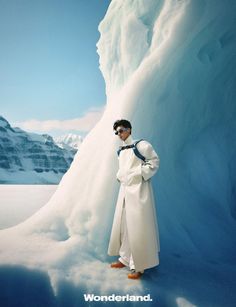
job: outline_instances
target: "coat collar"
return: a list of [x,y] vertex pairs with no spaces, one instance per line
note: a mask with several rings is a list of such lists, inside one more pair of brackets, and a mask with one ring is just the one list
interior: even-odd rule
[[127,140],[122,141],[122,144],[123,146],[133,144],[133,139],[131,135],[131,134],[125,139]]

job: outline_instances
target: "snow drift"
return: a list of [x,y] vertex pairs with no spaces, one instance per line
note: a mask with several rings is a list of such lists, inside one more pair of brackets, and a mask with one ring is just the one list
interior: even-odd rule
[[[152,143],[160,158],[160,168],[153,180],[160,233],[160,272],[166,272],[159,276],[153,273],[150,282],[146,279],[146,289],[159,288],[158,299],[168,305],[195,304],[215,300],[213,306],[226,306],[232,299],[234,293],[229,285],[235,269],[236,233],[236,147],[235,60],[235,1],[205,0],[192,1],[188,0],[144,0],[130,1],[113,0],[99,26],[101,35],[96,47],[100,57],[100,67],[106,83],[107,104],[102,118],[85,138],[69,169],[63,177],[55,193],[44,207],[23,223],[0,232],[1,249],[0,260],[2,264],[18,264],[47,271],[55,290],[59,280],[63,278],[87,289],[96,289],[104,293],[115,289],[120,292],[145,291],[143,283],[129,283],[125,272],[113,272],[109,267],[110,258],[106,255],[118,189],[118,183],[115,177],[118,165],[116,151],[119,141],[113,133],[112,124],[117,118],[126,118],[132,122],[134,138],[145,138]],[[213,280],[208,279],[206,270],[198,276],[199,280],[210,281],[204,285],[212,290],[208,296],[201,291],[196,295],[190,286],[195,287],[193,264],[215,273]],[[185,284],[182,298],[170,278],[178,275],[181,267],[183,276],[181,286]],[[226,287],[221,288],[221,296],[217,297],[217,286],[220,278],[225,278]],[[167,281],[169,294],[162,281]],[[115,277],[116,283],[111,282]]]

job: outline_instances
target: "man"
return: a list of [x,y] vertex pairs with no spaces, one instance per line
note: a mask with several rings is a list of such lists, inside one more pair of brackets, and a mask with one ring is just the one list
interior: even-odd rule
[[159,167],[160,159],[150,143],[146,140],[142,140],[136,145],[139,152],[145,159],[145,161],[140,158],[129,145],[134,143],[131,133],[132,129],[131,123],[125,119],[119,119],[113,125],[113,129],[118,136],[123,141],[123,145],[120,149],[119,156],[119,169],[116,175],[117,180],[121,183],[116,206],[108,250],[109,256],[119,255],[117,262],[110,263],[112,268],[118,268],[129,267],[130,271],[128,278],[136,279],[141,277],[145,269],[153,267],[159,264],[159,253],[160,251],[159,234],[156,213],[154,196],[150,179],[156,172]]

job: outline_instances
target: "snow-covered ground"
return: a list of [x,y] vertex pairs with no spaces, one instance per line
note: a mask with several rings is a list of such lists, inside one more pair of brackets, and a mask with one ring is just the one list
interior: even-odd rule
[[16,185],[0,184],[0,229],[8,228],[8,227],[16,225],[25,220],[47,203],[50,198],[55,191],[58,185]]
[[[122,294],[137,294],[150,295],[153,300],[152,302],[145,302],[145,306],[213,306],[234,306],[236,298],[234,294],[235,288],[235,267],[214,261],[206,261],[202,259],[191,257],[178,254],[174,252],[170,255],[161,256],[161,266],[152,270],[147,270],[142,281],[142,287],[139,281],[130,281],[125,277],[128,272],[126,268],[119,271],[110,269],[107,264],[100,261],[95,261],[91,255],[86,264],[78,265],[78,271],[69,269],[71,263],[77,262],[76,253],[72,253],[71,258],[64,264],[65,276],[61,276],[56,297],[53,291],[47,271],[29,268],[17,265],[10,265],[0,266],[0,282],[1,306],[34,306],[37,302],[37,306],[90,306],[83,298],[83,293]],[[45,204],[55,192],[57,185],[0,185],[0,229],[4,228],[25,220]],[[72,283],[73,279],[81,282],[85,288]],[[116,302],[110,302],[109,305],[113,306]],[[93,264],[93,273],[90,271]],[[130,301],[127,305],[131,305]]]
[[[83,293],[108,294],[151,294],[153,302],[145,302],[147,306],[167,306],[236,307],[236,158],[236,113],[235,94],[236,68],[235,53],[236,47],[235,30],[236,2],[232,0],[161,0],[113,0],[99,28],[101,36],[97,46],[100,59],[100,67],[106,83],[107,104],[102,118],[85,138],[69,169],[62,178],[55,192],[47,203],[25,222],[0,232],[0,262],[2,266],[0,296],[16,302],[14,294],[20,286],[25,300],[47,300],[46,305],[60,304],[60,306],[89,306],[83,299]],[[160,265],[147,271],[140,281],[127,280],[127,269],[115,270],[110,268],[108,264],[116,258],[108,257],[107,250],[119,184],[116,179],[118,164],[116,150],[120,143],[112,131],[113,121],[123,117],[132,121],[134,139],[143,138],[151,142],[159,155],[160,165],[157,175],[153,179],[160,234]],[[32,282],[31,292],[22,285]],[[44,295],[39,297],[37,289],[41,286]]]

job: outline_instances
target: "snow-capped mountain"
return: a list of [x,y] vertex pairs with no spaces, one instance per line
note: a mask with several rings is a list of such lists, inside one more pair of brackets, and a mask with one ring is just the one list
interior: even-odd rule
[[76,151],[69,150],[58,146],[50,135],[46,134],[39,135],[39,134],[27,132],[18,127],[12,127],[4,117],[0,116],[0,183],[58,183],[63,175],[68,169],[72,161]]
[[71,150],[72,152],[76,152],[79,148],[83,140],[82,136],[75,134],[69,133],[64,135],[56,137],[53,138],[55,143],[60,147],[64,149]]

